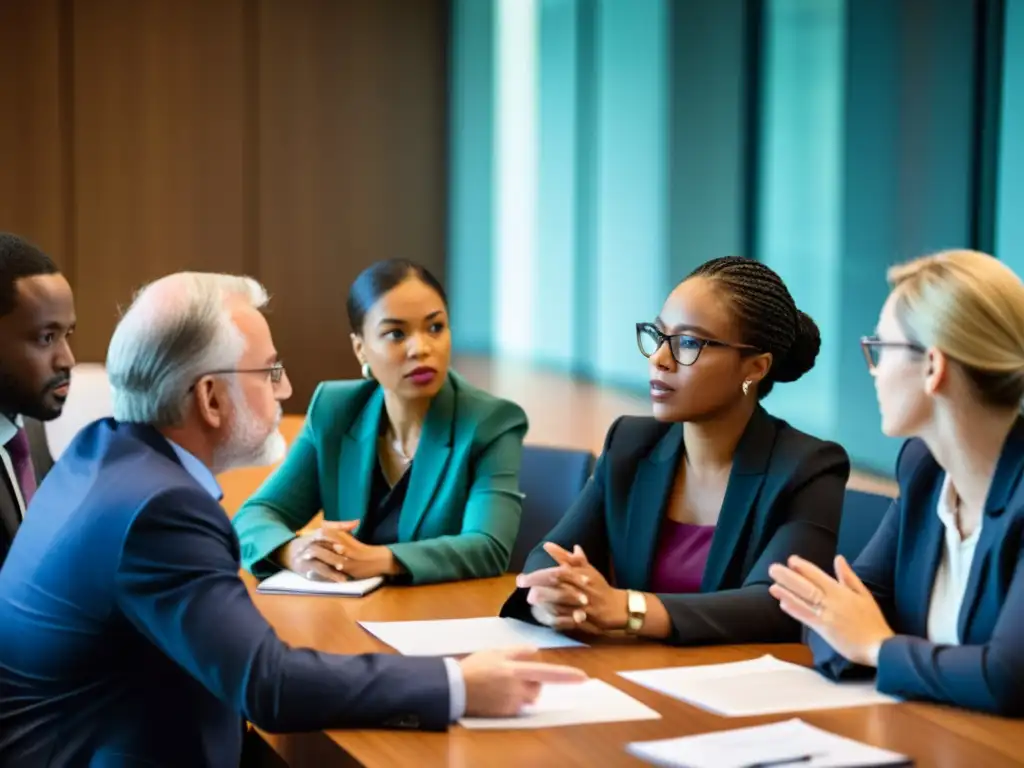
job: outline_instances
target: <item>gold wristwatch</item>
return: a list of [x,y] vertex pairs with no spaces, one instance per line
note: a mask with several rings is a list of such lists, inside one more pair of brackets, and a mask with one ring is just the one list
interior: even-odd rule
[[647,605],[645,596],[642,592],[627,590],[627,620],[625,630],[628,635],[638,635],[644,624],[647,611]]

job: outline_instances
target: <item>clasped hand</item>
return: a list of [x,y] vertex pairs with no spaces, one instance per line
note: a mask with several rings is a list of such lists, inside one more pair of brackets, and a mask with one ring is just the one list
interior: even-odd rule
[[386,575],[396,575],[401,571],[389,547],[369,545],[359,541],[352,533],[360,521],[324,522],[317,531],[297,538],[290,542],[284,550],[283,563],[287,568],[308,578],[335,581],[357,580]]
[[548,541],[543,548],[556,562],[556,566],[517,576],[517,587],[528,589],[527,601],[531,605],[534,617],[541,623],[561,631],[578,630],[594,634],[603,634],[624,628],[628,619],[626,592],[612,587],[601,573],[589,563],[583,550],[578,545],[570,552]]
[[883,642],[894,635],[874,597],[842,556],[836,556],[834,563],[837,578],[832,577],[812,563],[797,556],[791,556],[785,565],[773,563],[768,572],[774,582],[768,590],[778,600],[783,611],[815,632],[846,658],[855,663],[868,666],[877,666],[880,649]]

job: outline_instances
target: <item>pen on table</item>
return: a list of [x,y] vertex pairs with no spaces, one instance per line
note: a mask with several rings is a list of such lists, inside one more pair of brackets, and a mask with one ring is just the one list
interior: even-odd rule
[[774,768],[777,766],[782,766],[809,762],[823,754],[818,753],[816,754],[808,754],[789,757],[747,764],[739,768]]

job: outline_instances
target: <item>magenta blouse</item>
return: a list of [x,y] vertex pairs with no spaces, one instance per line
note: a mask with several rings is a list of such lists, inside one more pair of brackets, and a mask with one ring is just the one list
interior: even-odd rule
[[662,524],[651,574],[650,591],[654,593],[675,594],[700,592],[701,583],[715,527],[674,522],[666,517]]

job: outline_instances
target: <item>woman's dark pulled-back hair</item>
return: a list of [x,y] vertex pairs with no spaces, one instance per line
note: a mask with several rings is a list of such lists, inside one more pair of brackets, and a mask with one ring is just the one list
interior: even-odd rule
[[727,296],[736,315],[743,343],[772,354],[773,360],[770,371],[758,386],[758,397],[763,398],[770,392],[776,382],[790,382],[798,379],[813,367],[820,348],[820,332],[812,318],[797,308],[791,294],[778,274],[761,262],[742,257],[722,257],[706,262],[691,273],[688,277],[702,277],[714,282]]
[[447,296],[442,285],[427,268],[414,262],[403,259],[390,259],[376,262],[361,272],[354,281],[349,291],[347,302],[347,313],[352,333],[362,334],[364,320],[367,313],[384,295],[402,283],[410,279],[417,279],[438,293],[447,311],[448,305]]

